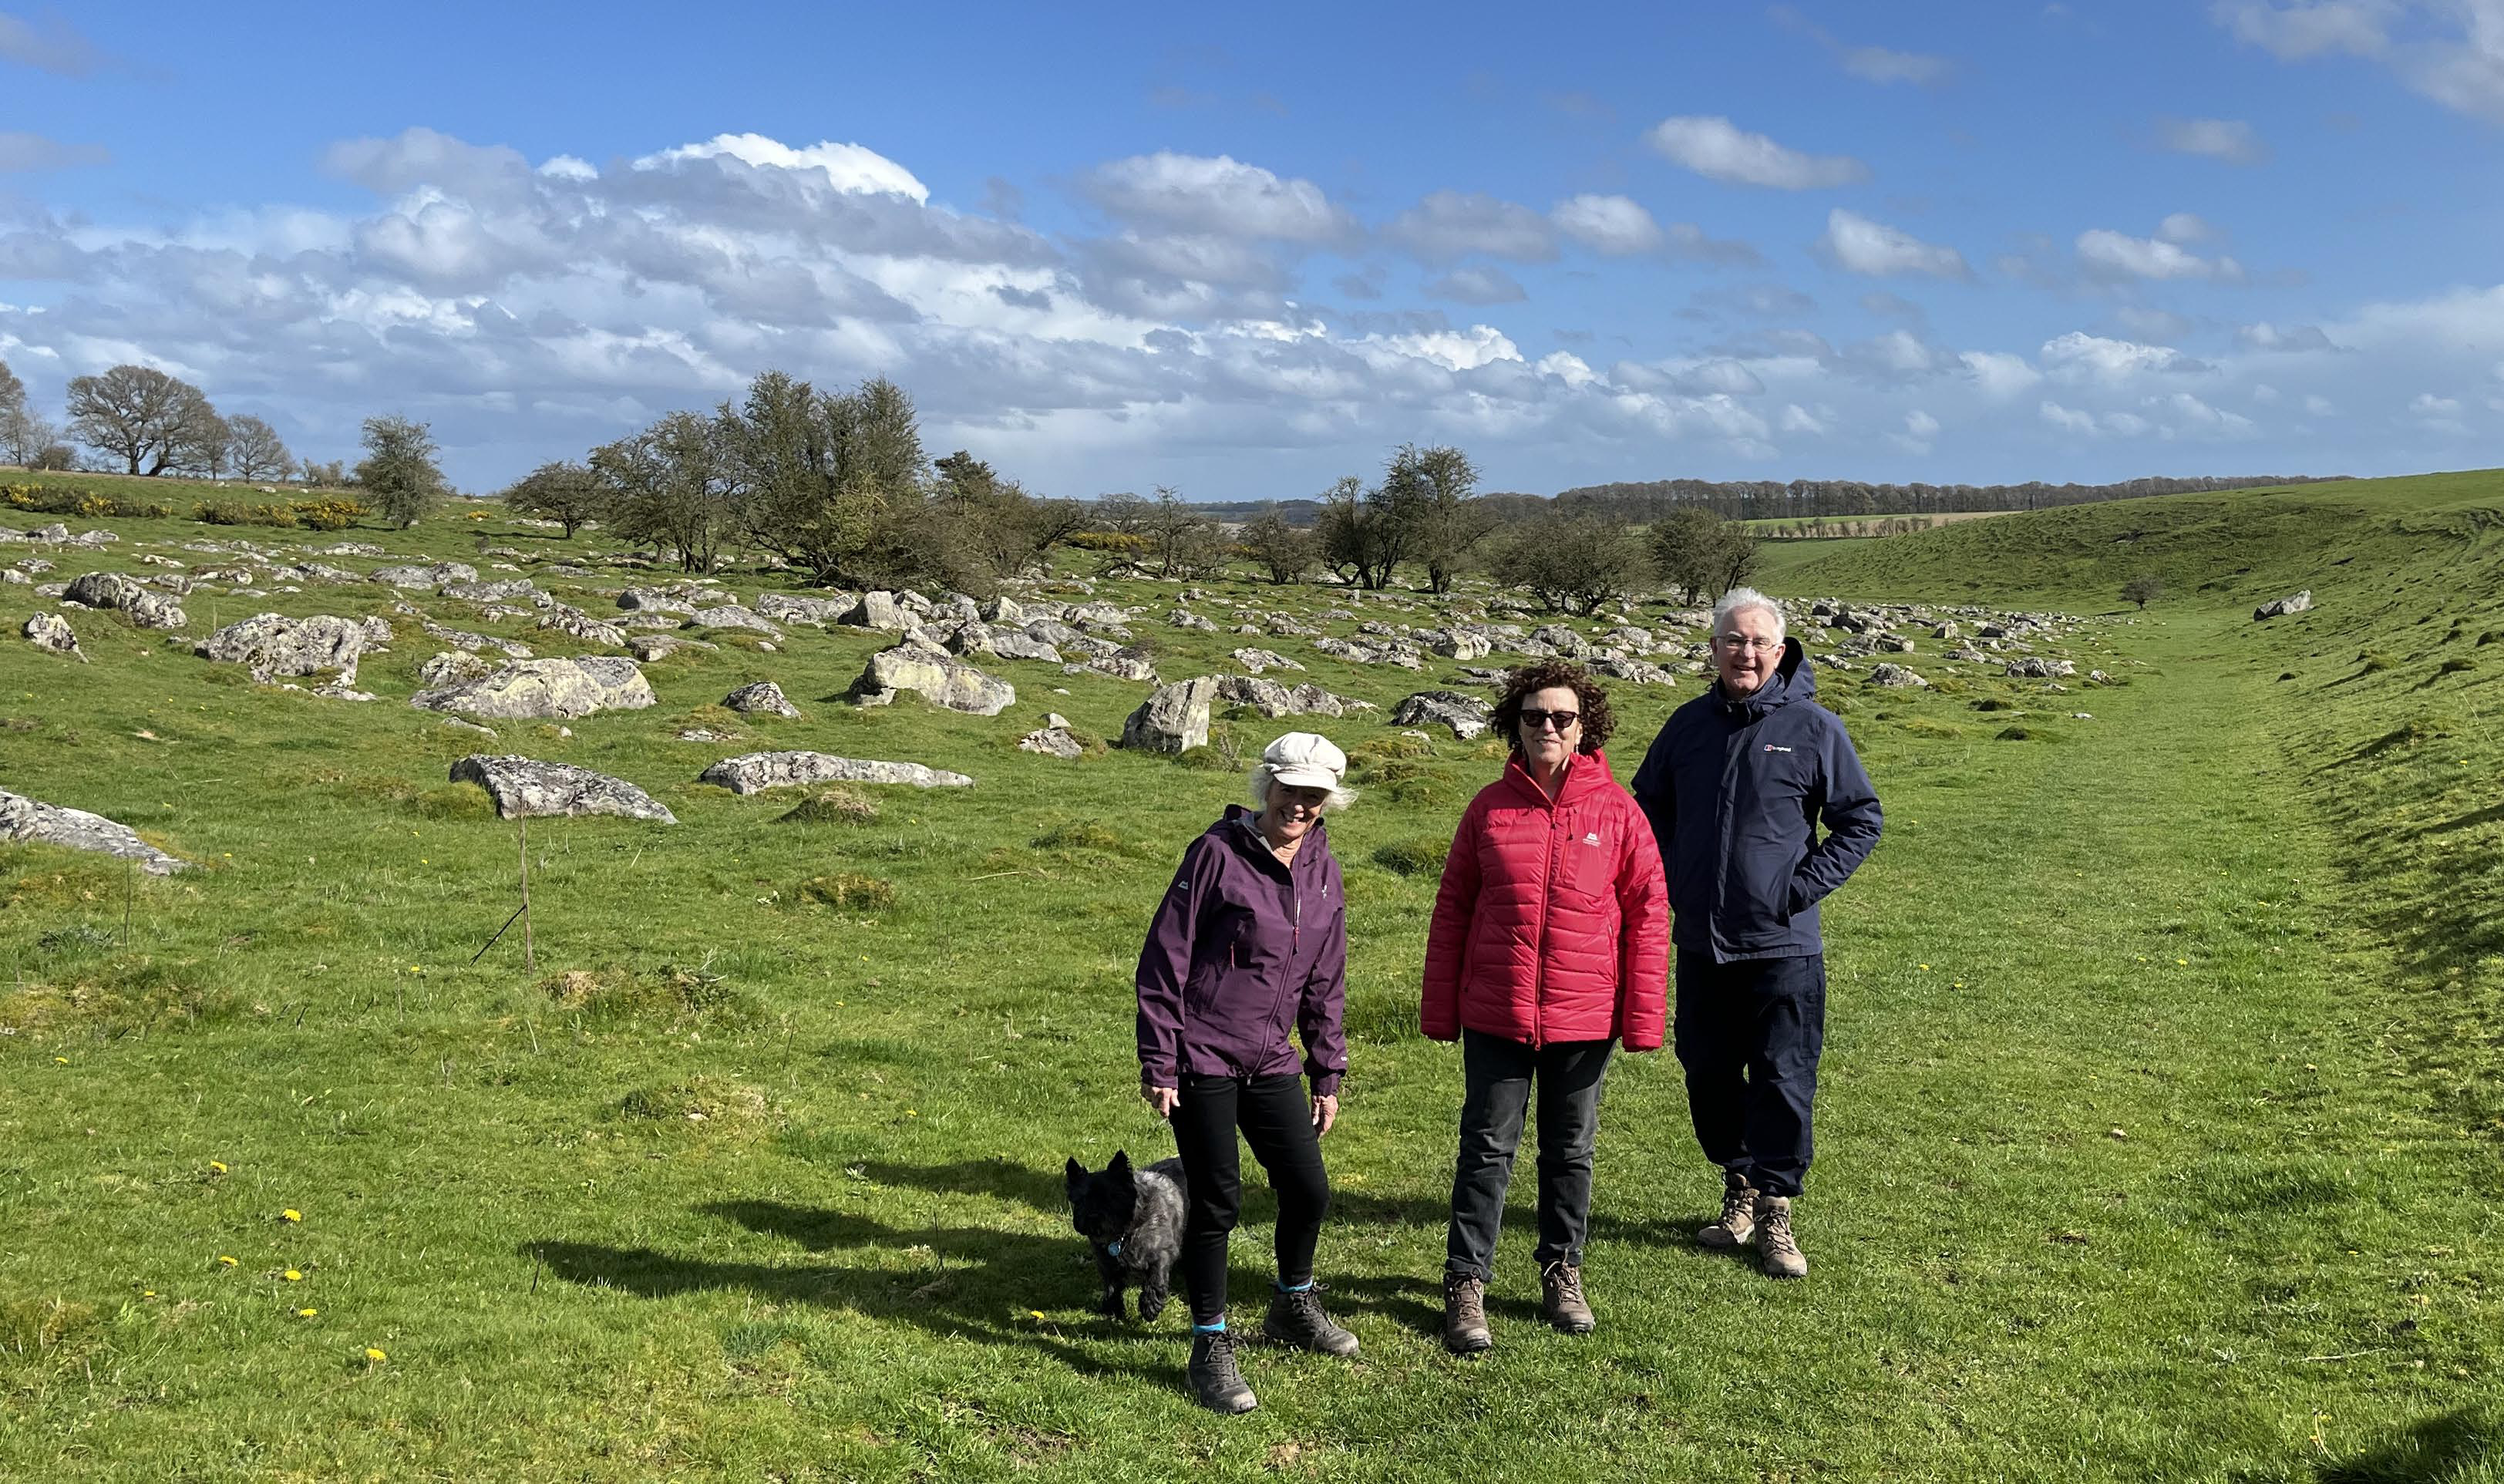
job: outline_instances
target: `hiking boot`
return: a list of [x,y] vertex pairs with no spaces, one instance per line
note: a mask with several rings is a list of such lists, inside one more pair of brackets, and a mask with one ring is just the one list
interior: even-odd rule
[[1542,1311],[1544,1319],[1560,1331],[1571,1334],[1586,1334],[1596,1329],[1596,1320],[1583,1295],[1581,1267],[1559,1260],[1547,1265],[1541,1272],[1543,1293]]
[[1760,1193],[1756,1212],[1756,1241],[1764,1273],[1773,1278],[1801,1278],[1807,1275],[1808,1261],[1794,1239],[1791,1227],[1791,1200],[1788,1197]]
[[1234,1336],[1227,1330],[1196,1331],[1187,1375],[1198,1402],[1214,1411],[1229,1414],[1246,1413],[1257,1406],[1257,1398],[1240,1374],[1235,1361]]
[[1318,1284],[1297,1291],[1274,1291],[1264,1325],[1265,1336],[1272,1342],[1319,1354],[1353,1357],[1359,1351],[1359,1338],[1331,1320],[1320,1301]]
[[1756,1231],[1757,1192],[1741,1171],[1732,1169],[1725,1172],[1725,1192],[1719,1219],[1699,1229],[1696,1238],[1698,1245],[1713,1250],[1731,1250],[1750,1242]]
[[1445,1307],[1442,1339],[1454,1354],[1470,1355],[1485,1351],[1491,1347],[1492,1339],[1484,1309],[1484,1280],[1469,1274],[1447,1273],[1445,1283]]

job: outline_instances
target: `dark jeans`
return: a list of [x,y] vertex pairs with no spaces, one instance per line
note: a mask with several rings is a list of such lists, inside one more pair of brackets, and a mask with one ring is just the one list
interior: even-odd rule
[[1579,1266],[1588,1223],[1597,1117],[1605,1074],[1616,1044],[1611,1040],[1550,1044],[1538,1048],[1466,1028],[1462,1034],[1465,1091],[1447,1241],[1447,1271],[1489,1279],[1513,1165],[1536,1085],[1540,1240],[1534,1255],[1542,1267],[1558,1260]]
[[1715,1164],[1745,1174],[1756,1189],[1775,1195],[1797,1196],[1812,1157],[1811,1114],[1824,1033],[1826,980],[1822,954],[1716,963],[1710,953],[1681,949],[1676,958],[1675,1052],[1685,1071],[1691,1118],[1705,1156]]
[[1171,1121],[1186,1177],[1186,1215],[1180,1260],[1194,1323],[1212,1326],[1225,1316],[1228,1285],[1228,1238],[1240,1214],[1237,1128],[1266,1172],[1279,1203],[1274,1241],[1279,1282],[1290,1287],[1310,1281],[1320,1225],[1329,1206],[1331,1192],[1302,1078],[1291,1074],[1257,1078],[1183,1076]]

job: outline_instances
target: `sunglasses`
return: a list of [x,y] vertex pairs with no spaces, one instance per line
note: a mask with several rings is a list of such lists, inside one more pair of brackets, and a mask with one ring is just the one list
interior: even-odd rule
[[1580,719],[1580,712],[1568,710],[1552,711],[1525,707],[1518,714],[1524,728],[1536,731],[1550,727],[1560,734],[1575,727]]

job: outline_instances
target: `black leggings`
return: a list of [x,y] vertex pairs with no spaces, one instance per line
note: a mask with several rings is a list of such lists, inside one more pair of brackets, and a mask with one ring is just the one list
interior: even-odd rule
[[1319,1230],[1331,1194],[1302,1078],[1292,1074],[1254,1078],[1182,1076],[1172,1123],[1186,1178],[1187,1208],[1180,1260],[1194,1324],[1214,1325],[1225,1317],[1228,1286],[1228,1240],[1241,1210],[1237,1128],[1268,1175],[1279,1205],[1274,1241],[1279,1282],[1290,1288],[1310,1281]]

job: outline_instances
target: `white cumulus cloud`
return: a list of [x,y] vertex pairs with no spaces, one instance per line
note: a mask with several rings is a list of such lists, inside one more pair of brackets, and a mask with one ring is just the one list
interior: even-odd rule
[[1763,134],[1743,130],[1725,117],[1685,116],[1666,119],[1646,133],[1646,141],[1656,153],[1682,166],[1715,180],[1784,190],[1826,189],[1868,179],[1868,167],[1857,158],[1839,155],[1814,155],[1787,148]]
[[1953,279],[1970,278],[1970,271],[1963,256],[1953,248],[1926,243],[1897,228],[1837,207],[1829,212],[1827,229],[1815,246],[1823,257],[1849,272],[1870,276],[1923,275]]
[[2036,358],[2049,374],[2064,381],[2092,381],[2118,385],[2146,374],[2181,372],[2204,368],[2172,347],[2156,346],[2071,331],[2044,342]]
[[704,142],[677,147],[635,159],[634,168],[644,170],[694,160],[732,158],[753,167],[793,171],[819,170],[839,191],[902,195],[920,203],[928,201],[928,189],[902,165],[857,144],[826,142],[796,148],[756,133],[724,134]]
[[1336,244],[1355,235],[1355,222],[1309,180],[1282,178],[1268,169],[1224,155],[1204,156],[1160,152],[1109,162],[1080,179],[1080,190],[1113,217],[1193,233],[1216,233],[1314,245]]
[[1399,215],[1381,230],[1383,237],[1428,262],[1443,262],[1476,253],[1518,262],[1545,261],[1556,257],[1554,233],[1548,220],[1530,208],[1487,194],[1440,190]]
[[2098,227],[2081,233],[2074,244],[2082,271],[2092,278],[2112,281],[2133,279],[2241,282],[2244,276],[2242,266],[2232,257],[2203,258],[2163,238],[2139,238]]
[[2001,352],[1966,351],[1958,358],[1981,392],[1991,399],[2003,400],[2023,394],[2042,381],[2042,374],[2022,356]]

